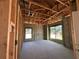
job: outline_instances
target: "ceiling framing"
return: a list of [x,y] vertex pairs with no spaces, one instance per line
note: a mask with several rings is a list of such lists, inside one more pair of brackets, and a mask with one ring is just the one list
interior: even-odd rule
[[20,0],[20,4],[23,18],[24,18],[25,23],[30,23],[37,24],[35,23],[47,24],[51,24],[52,23],[60,20],[61,21],[59,18],[59,17],[66,16],[70,14],[70,3],[69,2],[71,1],[67,0],[49,0],[51,1],[47,0]]

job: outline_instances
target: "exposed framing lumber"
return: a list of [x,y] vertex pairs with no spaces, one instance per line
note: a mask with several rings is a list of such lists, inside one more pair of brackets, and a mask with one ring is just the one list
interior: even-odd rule
[[[69,9],[69,5],[68,5],[63,2],[59,0],[56,0],[56,2],[57,2],[65,7],[65,8],[60,11],[57,11],[53,9],[58,5],[54,5],[53,8],[48,7],[50,6],[46,6],[43,4],[41,4],[37,2],[30,0],[24,0],[29,3],[29,5],[35,5],[40,7],[44,9],[46,9],[54,13],[55,13],[55,14],[51,16],[52,15],[43,14],[44,13],[35,12],[38,10],[43,10],[41,9],[36,9],[36,11],[33,11],[33,13],[32,17],[36,17],[36,16],[33,15],[38,14],[37,16],[38,16],[42,14],[43,15],[45,16],[49,16],[49,18],[48,19],[44,18],[47,19],[42,21],[45,22],[51,19],[56,17],[56,16],[62,12],[67,8]],[[68,2],[67,0],[66,2]],[[31,10],[30,12],[32,12]],[[43,18],[42,16],[41,18]],[[31,3],[32,4],[30,4],[30,3]],[[39,17],[37,17],[37,18],[38,18]]]
[[52,18],[53,18],[57,15],[64,11],[67,7],[63,9],[59,12],[58,12],[49,18],[49,19]]
[[52,16],[50,17],[46,20],[43,22],[50,20],[52,18],[56,17],[56,15],[57,15],[64,11],[67,7],[61,10],[61,11],[56,13]]
[[77,9],[79,12],[79,0],[76,0]]
[[[53,9],[58,5],[56,5],[51,8]],[[46,12],[49,13],[49,12],[50,11]]]
[[68,15],[64,17],[70,17],[72,15],[68,14]]
[[[69,8],[69,6],[59,0],[55,0],[60,3],[68,8]],[[56,13],[56,14],[49,17],[48,19],[50,19],[54,17],[56,15],[62,12],[64,9],[62,10],[61,11]],[[66,9],[66,8],[65,7],[65,9]]]
[[[47,18],[38,17],[30,16],[32,17],[29,16],[28,18],[37,18],[42,19],[40,18],[45,19]],[[26,20],[27,18],[27,17],[25,18]]]
[[[69,6],[59,0],[55,0],[58,2],[63,5],[67,7],[69,7]],[[51,9],[53,9],[58,5],[56,5]]]
[[46,16],[50,16],[50,15],[42,13],[37,12],[33,12],[36,13]]
[[62,21],[60,20],[54,20],[49,22],[48,23],[48,24],[55,23],[59,21]]
[[34,11],[44,10],[46,9],[37,9]]
[[25,1],[29,2],[34,5],[36,5],[45,9],[49,10],[53,12],[58,12],[50,8],[45,6],[33,1],[29,1],[25,0]]
[[28,8],[30,9],[32,4],[31,3],[30,1],[29,3],[29,7]]
[[[40,13],[36,11],[31,11],[29,12],[41,14],[45,16],[50,16],[50,15],[42,13]],[[24,10],[26,9],[22,9],[20,10]],[[27,11],[29,11],[28,9]],[[24,15],[26,15],[25,13]]]
[[29,5],[28,10],[29,8],[28,16],[30,16],[30,14],[31,2],[29,2]]
[[69,6],[59,0],[55,0],[58,2],[63,5],[67,7],[69,7]]

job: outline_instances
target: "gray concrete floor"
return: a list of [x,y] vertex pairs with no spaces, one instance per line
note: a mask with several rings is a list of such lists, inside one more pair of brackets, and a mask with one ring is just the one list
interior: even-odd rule
[[64,46],[51,41],[45,40],[38,40],[36,41],[28,42],[24,42],[21,53],[21,59],[74,59],[73,56],[73,55],[72,51],[64,47]]

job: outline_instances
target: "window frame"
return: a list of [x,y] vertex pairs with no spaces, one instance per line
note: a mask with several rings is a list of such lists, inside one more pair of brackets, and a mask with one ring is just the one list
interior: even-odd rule
[[24,39],[27,40],[25,37],[26,35],[26,29],[31,29],[32,30],[31,33],[31,35],[32,33],[31,38],[28,39],[32,39],[33,37],[33,31],[32,27],[25,27],[24,32]]
[[60,26],[61,25],[62,27],[62,41],[63,39],[63,26],[64,25],[60,24],[57,25],[49,26],[49,39],[52,40],[61,40],[59,39],[58,39],[54,38],[56,39],[50,38],[50,30],[51,32],[50,28],[53,27]]

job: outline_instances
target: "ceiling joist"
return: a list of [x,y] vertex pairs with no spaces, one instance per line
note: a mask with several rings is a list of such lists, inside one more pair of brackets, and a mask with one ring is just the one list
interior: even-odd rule
[[50,17],[46,20],[44,21],[47,21],[55,17],[57,16],[55,15],[57,15],[64,11],[67,7],[61,10],[61,11],[56,13]]
[[[40,13],[36,11],[29,11],[32,12],[33,14],[37,13],[45,16],[50,16],[50,15],[42,13]],[[26,9],[22,9],[20,10],[24,10]],[[27,14],[22,14],[25,15]],[[28,11],[30,10],[26,10]]]
[[63,9],[59,12],[55,13],[54,15],[49,18],[49,19],[53,18],[57,15],[64,11],[66,8]]
[[61,11],[56,13],[48,18],[49,19],[54,18],[54,16],[59,14],[67,8],[69,8],[69,6],[59,0],[55,0],[58,2],[65,6],[66,6],[66,8],[62,10]]
[[[44,23],[42,24],[46,23],[44,24],[52,23],[56,21],[59,21],[59,16],[65,15],[64,16],[68,15],[67,18],[69,16],[70,12],[69,13],[70,9],[69,2],[68,0],[63,1],[65,0],[50,0],[52,1],[44,0],[24,0],[24,2],[27,2],[22,4],[27,5],[23,8],[21,8],[22,14],[25,19],[25,21],[28,21],[26,22],[30,21],[32,23],[37,23],[35,22],[40,23]],[[53,2],[53,3],[52,4],[52,2]]]
[[69,7],[69,6],[59,0],[55,0],[58,2],[63,5],[67,7]]
[[49,10],[53,12],[58,12],[50,8],[45,6],[33,1],[27,1],[27,0],[25,1],[32,3],[30,4],[36,5],[45,9]]

